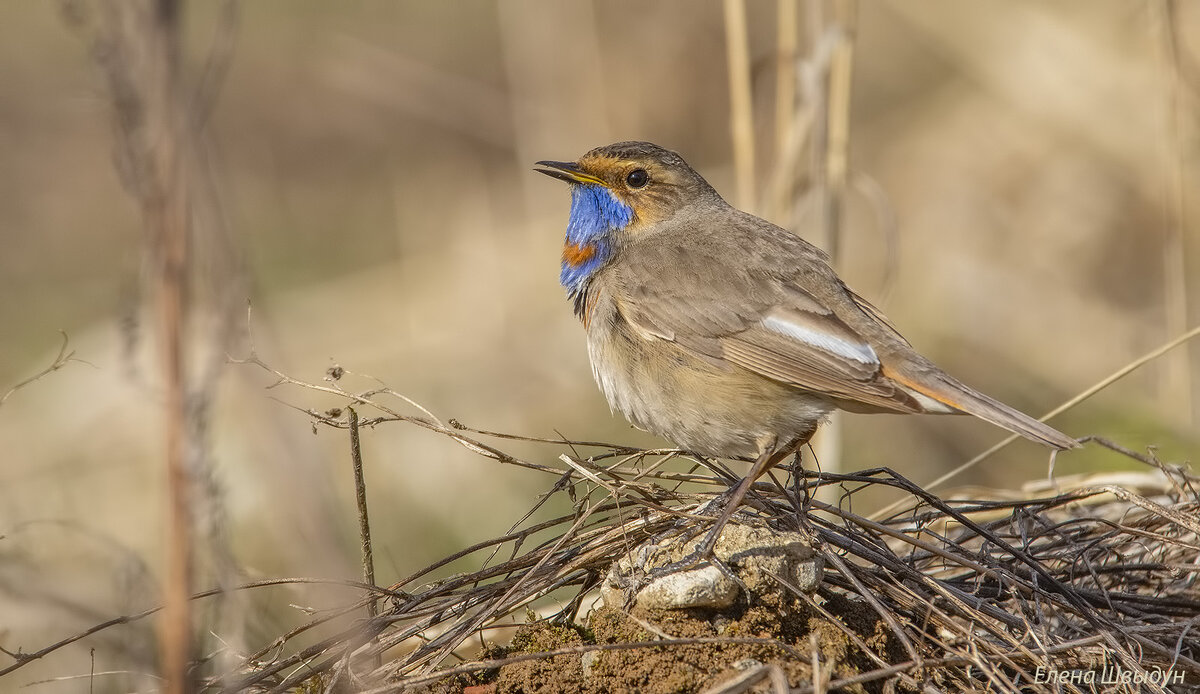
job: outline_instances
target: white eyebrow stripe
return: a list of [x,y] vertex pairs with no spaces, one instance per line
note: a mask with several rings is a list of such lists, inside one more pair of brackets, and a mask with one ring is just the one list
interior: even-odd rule
[[795,339],[812,347],[868,365],[879,365],[878,357],[869,344],[858,342],[851,342],[826,332],[815,330],[775,316],[767,316],[762,321],[763,327],[773,332]]

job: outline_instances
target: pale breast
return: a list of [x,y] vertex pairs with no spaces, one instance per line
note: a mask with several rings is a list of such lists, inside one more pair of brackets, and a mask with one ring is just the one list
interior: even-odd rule
[[755,457],[761,440],[771,435],[785,441],[806,432],[834,407],[819,396],[774,381],[739,367],[700,357],[669,340],[639,333],[626,322],[602,287],[593,287],[586,319],[589,354],[595,378],[613,410],[619,411],[636,426],[658,435],[684,449],[705,455]]

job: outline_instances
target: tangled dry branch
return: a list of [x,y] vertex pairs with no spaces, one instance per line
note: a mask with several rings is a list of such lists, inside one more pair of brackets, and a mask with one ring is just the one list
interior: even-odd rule
[[[847,475],[815,472],[793,465],[756,486],[743,513],[777,528],[811,533],[831,567],[820,594],[838,593],[871,604],[908,653],[905,662],[878,661],[878,669],[859,678],[921,682],[933,667],[942,670],[940,681],[970,688],[990,683],[1006,688],[1035,687],[1037,670],[1118,666],[1152,687],[1169,671],[1200,679],[1200,587],[1199,481],[1188,470],[1096,440],[1144,465],[1137,492],[1112,484],[1063,485],[1059,491],[1042,497],[986,500],[939,498],[886,467]],[[482,661],[446,668],[447,658],[477,635],[554,593],[564,607],[547,619],[572,621],[613,562],[643,542],[671,534],[700,532],[706,519],[695,512],[735,477],[718,463],[692,458],[679,451],[637,450],[595,442],[538,440],[572,453],[560,455],[563,467],[524,461],[483,440],[512,437],[402,414],[378,400],[391,394],[385,389],[354,396],[336,384],[312,387],[279,374],[281,382],[324,389],[377,411],[373,424],[404,420],[440,432],[481,455],[553,475],[555,482],[525,519],[554,495],[569,495],[574,513],[514,528],[509,533],[465,549],[383,590],[391,607],[290,656],[270,658],[296,631],[249,659],[235,682],[238,687],[284,690],[315,678],[353,677],[384,692],[417,687],[457,673],[498,668],[500,661]],[[851,511],[853,500],[864,488],[890,486],[906,497],[903,509],[877,521]],[[425,584],[420,581],[447,564],[467,558],[482,568]],[[323,425],[346,427],[338,409],[308,413]],[[839,504],[817,501],[817,487],[840,488]],[[360,664],[386,654],[381,668],[364,673]],[[663,463],[679,457],[693,463],[685,473]],[[640,645],[662,647],[672,642],[660,638]],[[313,629],[333,618],[327,615],[304,628]],[[580,652],[612,645],[576,647]]]
[[[959,499],[938,497],[886,467],[843,475],[804,469],[795,461],[755,485],[740,515],[777,529],[808,533],[830,567],[817,596],[795,595],[836,624],[840,621],[827,611],[835,598],[870,605],[900,646],[890,655],[875,651],[845,629],[875,667],[822,685],[830,687],[886,682],[951,691],[993,686],[1005,691],[1055,691],[1038,672],[1118,667],[1150,691],[1170,691],[1160,684],[1168,672],[1200,682],[1200,520],[1200,479],[1187,470],[1097,439],[1091,443],[1125,453],[1144,468],[1117,484],[1058,479],[1059,488],[1032,498]],[[473,641],[538,607],[546,620],[570,623],[594,601],[597,585],[615,561],[643,543],[675,534],[701,534],[711,519],[698,511],[737,478],[721,464],[671,450],[639,450],[596,442],[516,437],[440,421],[417,406],[418,416],[402,412],[416,404],[385,387],[355,394],[342,388],[339,369],[322,385],[303,383],[275,371],[279,385],[317,390],[337,400],[335,408],[304,411],[321,425],[349,429],[349,406],[363,413],[362,426],[413,424],[448,437],[479,455],[553,476],[551,486],[510,532],[454,553],[386,588],[355,583],[365,594],[361,601],[312,619],[244,658],[235,672],[211,672],[203,682],[211,689],[279,691],[349,682],[353,688],[374,691],[420,691],[451,676],[487,671],[520,661],[593,651],[740,643],[747,638],[675,638],[648,628],[655,637],[641,642],[587,644],[500,659],[463,660],[476,652]],[[903,508],[876,520],[853,511],[853,500],[866,489],[888,487],[904,497]],[[488,441],[539,441],[562,465],[520,459]],[[549,501],[567,498],[571,512],[544,520],[534,519]],[[813,655],[780,640],[754,638],[802,661]],[[6,673],[75,639],[24,655]],[[820,502],[820,487],[838,489],[837,503]],[[474,567],[473,571],[439,578],[451,564]],[[113,619],[105,628],[146,616],[150,612]],[[253,357],[242,362],[271,369]]]

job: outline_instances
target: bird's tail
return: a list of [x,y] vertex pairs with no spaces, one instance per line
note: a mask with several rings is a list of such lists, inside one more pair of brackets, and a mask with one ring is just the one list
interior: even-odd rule
[[931,365],[921,365],[919,377],[909,373],[886,373],[890,378],[905,387],[934,400],[956,411],[972,415],[1031,440],[1058,449],[1069,449],[1081,446],[1075,439],[962,383]]

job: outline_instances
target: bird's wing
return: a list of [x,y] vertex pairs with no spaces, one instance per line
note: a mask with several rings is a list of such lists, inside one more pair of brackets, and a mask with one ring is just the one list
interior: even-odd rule
[[[882,374],[881,360],[868,332],[891,331],[886,327],[875,328],[874,311],[862,308],[829,268],[819,251],[782,229],[764,239],[761,227],[752,234],[729,233],[719,238],[691,235],[684,246],[670,237],[649,240],[626,253],[613,272],[614,293],[621,316],[647,338],[669,340],[709,360],[745,368],[772,379],[831,397],[846,409],[916,412],[924,409],[907,389],[902,389]],[[805,288],[822,287],[823,293]]]
[[961,383],[915,352],[875,307],[845,287],[827,263],[826,255],[789,232],[747,215],[739,215],[723,226],[701,225],[691,233],[665,234],[638,243],[611,266],[613,295],[620,315],[647,338],[669,340],[713,363],[748,369],[765,377],[826,396],[846,410],[971,414],[1032,440],[1060,449],[1078,447],[1076,440]]

